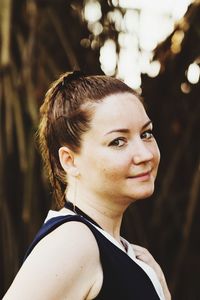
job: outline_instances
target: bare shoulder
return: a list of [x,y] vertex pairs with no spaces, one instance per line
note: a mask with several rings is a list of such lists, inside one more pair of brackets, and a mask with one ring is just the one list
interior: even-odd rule
[[[65,299],[66,295],[68,299],[90,299],[90,295],[97,294],[101,286],[102,278],[102,273],[97,243],[91,231],[86,225],[81,222],[76,222],[72,221],[63,224],[50,233],[38,243],[26,260],[18,274],[10,289],[10,293],[12,296],[12,290],[14,296],[6,299],[16,299],[16,296],[22,299]],[[33,294],[33,298],[29,297],[32,292]],[[20,293],[16,295],[15,290]]]
[[[73,267],[75,263],[81,267],[80,263],[86,259],[88,260],[88,263],[93,263],[92,260],[99,260],[99,250],[94,236],[91,231],[84,223],[75,221],[70,221],[72,222],[67,222],[58,227],[58,228],[49,234],[42,240],[38,244],[34,249],[32,255],[33,256],[40,252],[41,257],[45,257],[47,253],[55,258],[58,264],[60,259],[62,262],[62,269],[66,263],[66,268],[69,269],[69,258],[73,263]],[[50,260],[50,257],[46,258]]]
[[[57,250],[66,257],[66,254],[70,255],[70,250],[73,250],[72,255],[76,254],[76,256],[80,257],[83,255],[87,255],[92,254],[98,256],[99,252],[97,244],[94,236],[90,229],[84,223],[76,221],[71,221],[63,224],[57,228],[45,237],[38,245],[35,249],[35,252],[37,247],[42,249],[47,247],[51,245],[53,251],[54,249]],[[79,247],[83,250],[82,252]]]

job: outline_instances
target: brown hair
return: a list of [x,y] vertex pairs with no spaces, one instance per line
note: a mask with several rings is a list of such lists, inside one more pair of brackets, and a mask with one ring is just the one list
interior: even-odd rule
[[67,146],[72,150],[77,153],[80,151],[82,134],[90,128],[90,123],[92,115],[92,104],[98,103],[104,98],[112,94],[123,93],[130,92],[138,97],[134,90],[118,79],[102,75],[96,76],[84,76],[80,71],[75,71],[72,73],[66,73],[60,76],[60,78],[53,83],[47,92],[40,110],[41,116],[38,132],[38,138],[39,146],[47,173],[53,188],[54,195],[58,209],[64,205],[64,198],[67,185],[66,178],[66,174],[61,165],[59,160],[58,151],[61,146]]

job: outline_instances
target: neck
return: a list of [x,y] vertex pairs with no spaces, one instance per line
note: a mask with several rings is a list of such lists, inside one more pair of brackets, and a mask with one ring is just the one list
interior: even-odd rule
[[111,235],[117,240],[120,241],[120,230],[123,214],[127,206],[122,205],[113,201],[99,197],[96,195],[91,195],[87,192],[82,191],[80,192],[76,191],[76,197],[74,197],[75,194],[73,190],[69,188],[66,194],[66,198],[75,205],[79,208],[95,221],[103,229]]

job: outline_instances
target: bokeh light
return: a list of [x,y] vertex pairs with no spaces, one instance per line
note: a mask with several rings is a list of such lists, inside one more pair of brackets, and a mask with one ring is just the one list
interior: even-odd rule
[[[101,67],[105,74],[110,75],[114,75],[122,79],[135,89],[140,89],[141,83],[141,73],[146,74],[151,77],[157,77],[160,71],[160,63],[157,61],[152,61],[154,50],[158,44],[164,40],[173,32],[176,22],[182,18],[186,12],[188,7],[193,1],[191,0],[140,0],[111,0],[112,4],[116,7],[113,11],[108,12],[107,17],[108,21],[114,25],[117,32],[118,32],[119,54],[116,53],[116,48],[115,41],[109,38],[103,45],[100,51],[100,59]],[[98,35],[104,30],[101,23],[101,2],[96,0],[87,0],[84,15],[89,24],[89,29],[94,35]],[[174,33],[171,40],[171,51],[176,54],[181,51],[181,44],[184,37],[184,33],[183,28]],[[187,73],[188,81],[195,84],[199,79],[199,66],[192,64],[188,69]],[[124,15],[117,9],[117,7],[124,8]]]
[[195,63],[190,64],[187,71],[187,78],[190,83],[194,84],[198,83],[200,76],[200,68],[198,64],[194,62]]
[[108,39],[101,48],[100,51],[100,59],[101,67],[105,74],[110,75],[110,76],[115,74],[115,70],[117,65],[117,61],[116,46],[115,42],[111,39]]
[[94,22],[98,21],[101,17],[102,15],[101,11],[101,7],[100,3],[96,0],[88,0],[85,5],[84,10],[84,16],[86,20],[90,22]]

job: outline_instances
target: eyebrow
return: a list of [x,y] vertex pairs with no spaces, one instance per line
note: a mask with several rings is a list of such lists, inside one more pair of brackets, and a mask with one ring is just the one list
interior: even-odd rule
[[[114,129],[106,133],[105,135],[109,135],[108,134],[117,132],[122,133],[128,133],[131,131],[129,129],[125,128],[121,128],[117,129]],[[141,129],[143,130],[151,124],[152,124],[152,121],[149,119],[142,127]]]

